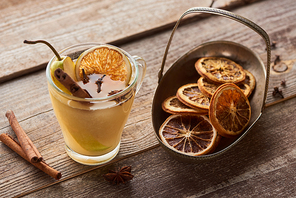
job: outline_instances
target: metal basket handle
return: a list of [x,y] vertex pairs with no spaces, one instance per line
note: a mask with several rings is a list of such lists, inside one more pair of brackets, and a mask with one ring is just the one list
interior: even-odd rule
[[173,29],[166,48],[165,51],[160,70],[158,74],[158,83],[160,82],[163,76],[163,71],[168,52],[173,36],[183,17],[189,14],[194,13],[205,13],[214,14],[226,17],[232,19],[241,23],[247,26],[259,34],[265,41],[266,45],[267,57],[267,61],[266,70],[267,74],[265,86],[265,91],[263,99],[263,105],[261,111],[262,112],[266,100],[269,81],[270,69],[270,60],[271,56],[270,41],[268,34],[259,26],[253,22],[241,16],[235,14],[231,12],[219,9],[207,7],[193,7],[195,8],[191,8],[184,12],[176,23]]

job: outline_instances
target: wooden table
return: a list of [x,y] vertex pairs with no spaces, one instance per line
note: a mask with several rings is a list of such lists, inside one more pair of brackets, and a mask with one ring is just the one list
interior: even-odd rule
[[[100,197],[249,197],[296,197],[296,129],[295,118],[296,66],[292,63],[286,72],[271,72],[265,112],[250,132],[241,142],[224,154],[210,162],[193,164],[181,162],[175,159],[161,148],[154,134],[151,117],[151,109],[154,92],[157,86],[157,74],[172,27],[183,12],[191,7],[211,5],[211,0],[195,1],[179,1],[175,0],[163,1],[152,0],[142,1],[131,0],[121,1],[110,0],[102,1],[84,1],[80,0],[54,1],[45,0],[7,1],[1,0],[0,5],[0,90],[1,94],[0,105],[0,133],[6,133],[16,137],[5,116],[7,110],[12,109],[21,125],[43,156],[46,162],[54,168],[62,172],[63,178],[57,181],[42,172],[23,159],[2,143],[0,143],[0,197]],[[141,89],[137,95],[130,116],[124,129],[120,152],[114,160],[102,166],[86,166],[76,163],[67,156],[60,128],[54,115],[48,93],[44,69],[48,61],[53,55],[45,45],[26,45],[22,43],[24,39],[33,40],[41,38],[47,40],[60,50],[73,44],[89,42],[111,43],[120,47],[132,54],[142,56],[147,61],[147,72]],[[276,41],[276,46],[272,51],[272,62],[278,54],[281,60],[296,60],[296,2],[291,0],[239,1],[217,0],[212,7],[228,9],[253,21],[263,28],[269,34],[271,41]],[[166,63],[166,70],[179,57],[189,50],[206,41],[219,40],[228,40],[243,44],[257,53],[266,63],[266,54],[264,40],[241,24],[222,17],[196,14],[184,19],[173,40]],[[121,185],[111,185],[101,176],[110,170],[127,165],[132,165],[133,180]],[[275,85],[283,91],[284,99],[271,95]],[[281,80],[286,80],[286,86],[281,86]]]

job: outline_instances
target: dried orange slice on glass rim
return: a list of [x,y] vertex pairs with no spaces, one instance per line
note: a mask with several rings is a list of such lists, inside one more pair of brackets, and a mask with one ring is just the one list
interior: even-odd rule
[[200,109],[194,109],[188,106],[187,106],[180,101],[179,100],[176,96],[169,96],[162,104],[162,109],[166,112],[172,114],[189,115],[207,115],[209,111]]
[[233,137],[238,135],[242,133],[242,131],[246,128],[249,123],[251,116],[251,107],[247,97],[244,94],[235,84],[227,83],[220,86],[216,91],[213,96],[211,100],[209,114],[209,118],[212,124],[216,129],[221,136],[228,137]]
[[204,57],[200,59],[195,63],[195,67],[197,71],[200,75],[205,77],[211,81],[222,84],[223,83],[238,83],[244,81],[245,77],[245,73],[242,67],[238,64],[233,61],[223,57]]
[[212,125],[207,117],[202,115],[196,116],[172,115],[170,115],[161,126],[159,130],[159,134],[161,139],[165,145],[176,152],[192,156],[197,156],[207,154],[213,151],[216,147],[218,143],[218,134],[216,130]]
[[180,101],[186,105],[196,109],[208,110],[209,108],[210,103],[210,99],[201,92],[199,88],[197,83],[192,83],[181,86],[177,91],[177,93],[176,95]]
[[125,81],[127,86],[129,82],[131,77],[131,67],[130,63],[125,55],[119,51],[116,47],[109,45],[101,45],[89,49],[83,52],[78,58],[76,62],[76,76],[78,81],[83,79],[83,74],[82,70],[83,68],[86,75],[95,74],[104,74],[110,76],[111,79],[115,81]]

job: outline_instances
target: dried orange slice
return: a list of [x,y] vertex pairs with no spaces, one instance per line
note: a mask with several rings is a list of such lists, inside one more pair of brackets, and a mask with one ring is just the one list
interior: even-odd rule
[[[212,97],[212,96],[219,86],[223,85],[221,84],[217,84],[207,80],[206,78],[202,77],[200,77],[198,81],[198,86],[201,92],[206,96],[210,98]],[[244,82],[243,83],[239,83],[237,86],[240,88],[247,97],[251,94],[252,91],[249,85]]]
[[179,100],[186,105],[196,109],[208,110],[209,108],[210,103],[210,99],[201,92],[199,88],[197,83],[192,83],[181,86],[177,91],[177,93],[176,95]]
[[243,83],[248,85],[250,87],[250,91],[248,95],[249,96],[255,88],[256,84],[256,80],[253,74],[247,70],[244,70],[244,71],[246,75],[245,80],[244,79]]
[[250,93],[251,95],[251,90],[250,86],[245,83],[241,83],[237,84],[237,85],[242,91],[246,97],[249,97]]
[[208,80],[204,77],[200,77],[198,80],[198,86],[201,92],[206,96],[210,98],[211,98],[214,93],[216,90],[221,84],[214,83]]
[[245,73],[242,67],[238,64],[226,58],[220,57],[203,57],[205,58],[200,58],[195,64],[196,69],[200,75],[205,77],[211,81],[218,83],[238,83],[244,81],[245,77]]
[[208,114],[208,110],[196,109],[190,108],[192,107],[187,106],[181,102],[179,100],[176,96],[170,96],[172,97],[168,97],[162,104],[162,109],[167,112],[171,114],[189,115],[206,115]]
[[188,155],[193,156],[197,156],[210,153],[216,148],[216,144],[218,143],[217,139],[218,135],[216,129],[212,125],[207,117],[202,115],[196,116],[171,115],[171,116],[167,118],[160,128],[159,133],[160,137],[164,144],[171,149],[177,152]]
[[213,96],[211,100],[209,113],[209,117],[212,124],[216,129],[221,136],[227,137],[231,137],[239,135],[246,127],[250,121],[251,115],[251,107],[247,97],[244,94],[239,87],[231,83],[227,83],[220,86],[216,91]]
[[82,53],[78,58],[76,62],[76,76],[78,80],[83,80],[83,72],[82,70],[83,68],[86,75],[95,74],[102,74],[109,75],[112,80],[117,81],[124,81],[128,83],[130,79],[131,73],[131,66],[126,56],[122,53],[115,47],[107,45],[103,45],[101,46],[97,46],[89,49]]

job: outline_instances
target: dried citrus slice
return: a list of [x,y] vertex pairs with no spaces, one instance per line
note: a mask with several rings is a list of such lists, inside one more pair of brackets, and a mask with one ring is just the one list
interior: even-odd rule
[[205,58],[200,58],[195,64],[196,69],[200,75],[205,77],[214,82],[219,83],[238,83],[244,81],[245,77],[245,73],[242,67],[238,64],[226,58],[220,57],[203,57]]
[[246,77],[244,81],[243,82],[243,83],[248,85],[250,88],[250,93],[247,95],[249,96],[255,88],[256,84],[256,80],[253,74],[247,70],[244,70],[244,71],[246,75]]
[[[209,81],[205,78],[204,77],[200,77],[198,81],[198,86],[201,92],[206,96],[210,98],[211,98],[214,93],[221,84],[214,83],[210,81]],[[243,83],[239,83],[238,86],[243,92],[247,97],[251,94],[251,89],[249,85],[244,82]]]
[[231,83],[227,83],[222,85],[217,89],[212,98],[210,104],[209,117],[212,124],[216,129],[221,136],[227,137],[231,137],[239,135],[245,128],[248,124],[250,120],[251,116],[251,107],[247,97],[244,94],[239,87]]
[[164,143],[166,145],[173,150],[180,153],[192,156],[197,156],[205,154],[212,152],[218,143],[217,139],[218,135],[216,129],[212,125],[207,117],[202,115],[196,116],[171,115],[171,116],[167,118],[160,128],[159,133],[161,139]]
[[125,55],[119,51],[116,47],[103,45],[101,46],[97,46],[89,49],[82,53],[78,58],[76,62],[76,76],[78,80],[83,80],[83,72],[82,70],[83,68],[86,75],[95,74],[102,74],[109,75],[112,80],[117,81],[124,81],[128,84],[131,74],[131,67],[130,63]]
[[210,98],[211,98],[214,93],[216,90],[221,84],[214,83],[208,80],[204,77],[200,77],[198,80],[198,86],[201,92],[206,96]]
[[246,97],[249,97],[250,93],[251,95],[251,90],[250,86],[245,83],[241,83],[237,84],[237,85],[242,91]]
[[191,107],[195,109],[199,109],[208,110],[209,108],[210,103],[210,99],[201,92],[199,88],[197,83],[191,83],[182,86],[179,88],[176,95],[179,100],[186,105]]
[[181,102],[179,100],[176,96],[170,96],[172,97],[168,97],[162,104],[162,109],[167,112],[172,114],[189,115],[206,115],[208,114],[208,110],[196,109],[190,108],[192,107],[187,106]]

